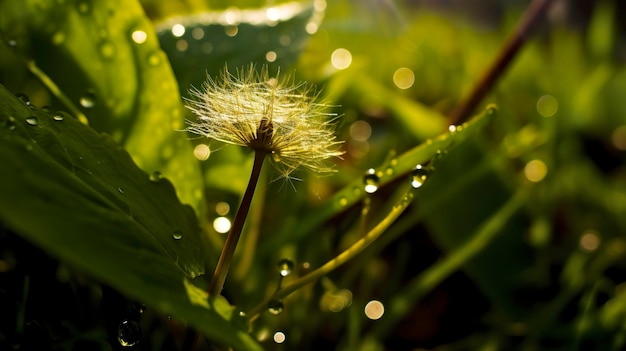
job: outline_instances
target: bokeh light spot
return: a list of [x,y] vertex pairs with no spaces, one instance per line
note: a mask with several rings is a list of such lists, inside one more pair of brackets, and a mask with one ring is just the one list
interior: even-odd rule
[[339,48],[334,51],[331,55],[331,65],[337,69],[342,70],[347,68],[351,65],[352,61],[352,54],[347,49],[343,48]]
[[367,141],[370,137],[372,133],[372,129],[369,123],[359,120],[351,124],[349,131],[351,138],[358,141]]
[[173,25],[171,30],[173,35],[176,37],[182,37],[185,33],[185,27],[181,24],[176,24],[174,25]]
[[265,57],[268,62],[272,62],[276,61],[277,57],[277,56],[276,52],[272,51],[268,51],[265,56]]
[[285,342],[286,338],[285,334],[282,332],[278,331],[274,334],[273,338],[274,342],[280,344]]
[[209,146],[205,144],[199,144],[195,146],[194,151],[194,155],[198,160],[203,161],[207,160],[209,157],[211,153]]
[[626,125],[622,125],[618,127],[612,132],[611,140],[615,148],[622,151],[626,151]]
[[222,234],[226,233],[230,230],[231,226],[231,222],[228,218],[224,217],[217,217],[213,222],[213,227],[215,231]]
[[544,117],[551,117],[557,112],[558,108],[558,103],[557,99],[550,95],[544,95],[538,99],[537,104],[537,110],[540,115]]
[[215,207],[215,210],[218,215],[223,216],[224,216],[229,213],[230,209],[230,205],[226,202],[225,202],[221,201],[223,202],[218,202]]
[[597,250],[599,247],[601,242],[600,237],[597,232],[593,231],[594,230],[589,230],[584,232],[580,238],[579,244],[582,249],[589,252]]
[[548,170],[547,166],[543,161],[539,160],[532,160],[526,164],[524,169],[524,173],[527,179],[532,182],[538,182],[544,179],[547,174]]
[[142,44],[143,43],[147,40],[147,36],[146,32],[139,30],[135,30],[137,31],[132,32],[131,37],[134,42],[138,44]]
[[376,300],[372,300],[366,304],[364,311],[367,318],[374,320],[378,320],[379,319],[383,316],[384,312],[384,306],[381,302]]
[[414,72],[410,69],[405,67],[401,67],[394,72],[393,77],[393,81],[396,86],[401,89],[407,89],[413,86],[415,81],[415,77]]

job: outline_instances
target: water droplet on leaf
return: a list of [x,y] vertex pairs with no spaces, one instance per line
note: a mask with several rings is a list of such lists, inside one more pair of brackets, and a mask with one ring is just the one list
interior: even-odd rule
[[282,259],[278,264],[278,268],[279,274],[283,277],[285,277],[291,274],[294,264],[291,260],[287,259]]
[[16,121],[14,117],[9,116],[5,122],[5,127],[10,130],[14,130],[16,125]]
[[182,231],[178,230],[175,230],[173,234],[173,238],[176,240],[178,240],[182,239],[183,235]]
[[164,178],[161,172],[157,171],[151,173],[149,177],[150,180],[154,182],[157,182],[163,179]]
[[339,205],[342,206],[346,206],[348,204],[348,200],[344,197],[341,197],[338,201]]
[[118,341],[122,347],[131,347],[137,344],[141,338],[142,331],[138,323],[134,321],[128,320],[123,320],[118,327]]
[[123,188],[119,187],[117,188],[119,189],[117,189],[119,193],[124,194],[125,192]]
[[91,93],[93,92],[89,92],[82,96],[79,101],[81,106],[85,108],[90,108],[94,107],[96,98],[95,99],[95,94]]
[[378,188],[380,179],[375,170],[373,168],[368,170],[366,174],[363,178],[364,184],[364,188],[365,192],[370,193],[370,194],[376,192]]
[[278,315],[278,314],[282,313],[284,306],[282,301],[277,299],[271,299],[267,306],[268,308],[268,312],[274,315]]
[[38,124],[38,118],[35,116],[30,116],[25,119],[27,123],[33,126],[39,125]]
[[411,175],[411,186],[415,189],[419,188],[425,183],[427,179],[430,174],[430,170],[429,170],[425,168],[421,166],[423,165],[418,165],[412,170]]
[[59,121],[63,121],[64,119],[64,115],[62,113],[58,112],[59,113],[55,113],[52,118],[54,119],[52,120]]
[[161,57],[159,53],[157,52],[153,53],[148,56],[148,64],[152,66],[157,66],[161,61]]
[[30,106],[31,104],[30,100],[27,95],[26,95],[22,93],[18,93],[17,95],[16,93],[16,97],[22,101],[25,105]]

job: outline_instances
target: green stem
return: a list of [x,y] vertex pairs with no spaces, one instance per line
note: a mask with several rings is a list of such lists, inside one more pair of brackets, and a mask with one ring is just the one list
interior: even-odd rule
[[460,124],[467,120],[471,115],[473,111],[495,84],[497,80],[504,72],[525,42],[526,42],[531,32],[543,17],[553,0],[533,0],[527,9],[511,35],[506,41],[495,60],[487,69],[475,85],[469,95],[457,107],[449,116],[449,124]]
[[267,151],[260,149],[256,149],[254,161],[249,182],[242,199],[234,220],[231,230],[228,235],[222,251],[208,290],[209,296],[219,295],[222,291],[229,267],[231,262],[247,216],[262,167]]
[[[345,263],[353,258],[380,237],[386,230],[400,215],[412,201],[404,199],[395,205],[383,220],[379,223],[364,236],[347,249],[331,260],[312,272],[282,287],[269,297],[265,299],[247,313],[250,321],[254,320],[261,312],[265,310],[268,303],[273,299],[280,299],[285,297],[304,286],[315,281],[328,274]],[[412,193],[408,192],[406,197],[412,196]]]

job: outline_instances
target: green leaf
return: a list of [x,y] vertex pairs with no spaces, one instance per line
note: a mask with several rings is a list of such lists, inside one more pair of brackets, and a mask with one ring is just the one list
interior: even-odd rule
[[95,130],[109,134],[129,151],[136,163],[146,171],[161,171],[174,183],[181,199],[200,210],[203,194],[199,165],[192,154],[191,145],[177,129],[184,129],[183,108],[174,76],[165,54],[161,50],[151,22],[147,18],[138,2],[117,0],[97,1],[70,0],[65,2],[15,1],[0,2],[0,29],[3,38],[12,45],[14,52],[45,85],[67,110],[79,117],[84,116]]
[[0,162],[4,168],[0,176],[0,221],[14,232],[25,237],[51,254],[78,267],[129,296],[190,323],[214,340],[245,350],[256,350],[260,349],[250,336],[235,327],[208,304],[199,303],[197,293],[190,293],[190,279],[204,273],[206,262],[207,240],[200,230],[193,209],[180,203],[170,182],[157,174],[147,175],[133,163],[128,153],[114,143],[109,136],[99,134],[63,112],[51,115],[21,101],[0,86]]

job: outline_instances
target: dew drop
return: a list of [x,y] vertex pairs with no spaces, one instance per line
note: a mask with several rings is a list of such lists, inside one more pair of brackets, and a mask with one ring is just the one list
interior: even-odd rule
[[12,39],[11,39],[7,41],[7,44],[11,47],[16,47],[17,45],[17,41]]
[[411,175],[411,186],[415,189],[420,188],[426,181],[430,173],[430,171],[422,166],[423,165],[418,165],[412,170]]
[[364,184],[364,188],[365,192],[370,194],[376,192],[378,188],[380,179],[376,172],[376,171],[372,168],[368,170],[366,174],[363,178]]
[[154,172],[150,174],[149,179],[154,182],[157,182],[163,179],[164,178],[161,172],[157,171],[154,171]]
[[53,118],[54,121],[63,121],[64,119],[64,115],[62,113],[58,112],[59,113],[55,113],[52,118]]
[[393,175],[394,171],[393,167],[387,167],[385,170],[385,174],[389,176]]
[[183,235],[182,231],[178,230],[175,230],[173,234],[173,238],[176,240],[178,240],[182,239]]
[[141,338],[142,331],[138,323],[134,321],[130,320],[123,320],[118,327],[118,341],[122,347],[133,347],[138,343]]
[[448,130],[452,133],[456,132],[457,128],[458,127],[454,125],[450,125],[448,128]]
[[9,116],[5,122],[5,127],[10,130],[14,130],[16,126],[16,121],[14,117]]
[[91,93],[93,92],[89,92],[82,96],[79,101],[81,106],[85,108],[90,108],[94,107],[96,98],[95,99],[95,94]]
[[268,312],[274,315],[278,315],[278,314],[282,313],[284,306],[281,300],[275,299],[270,300],[270,301],[267,306],[268,308]]
[[278,264],[278,268],[279,274],[283,277],[285,277],[291,274],[294,264],[291,260],[287,259],[282,259]]
[[25,119],[28,124],[34,126],[38,125],[38,118],[35,116],[30,116]]
[[26,95],[22,93],[17,93],[16,96],[18,99],[22,101],[25,105],[30,106],[31,104],[30,100],[27,95]]
[[119,187],[117,188],[119,189],[117,189],[120,194],[124,194],[125,192],[123,188]]

